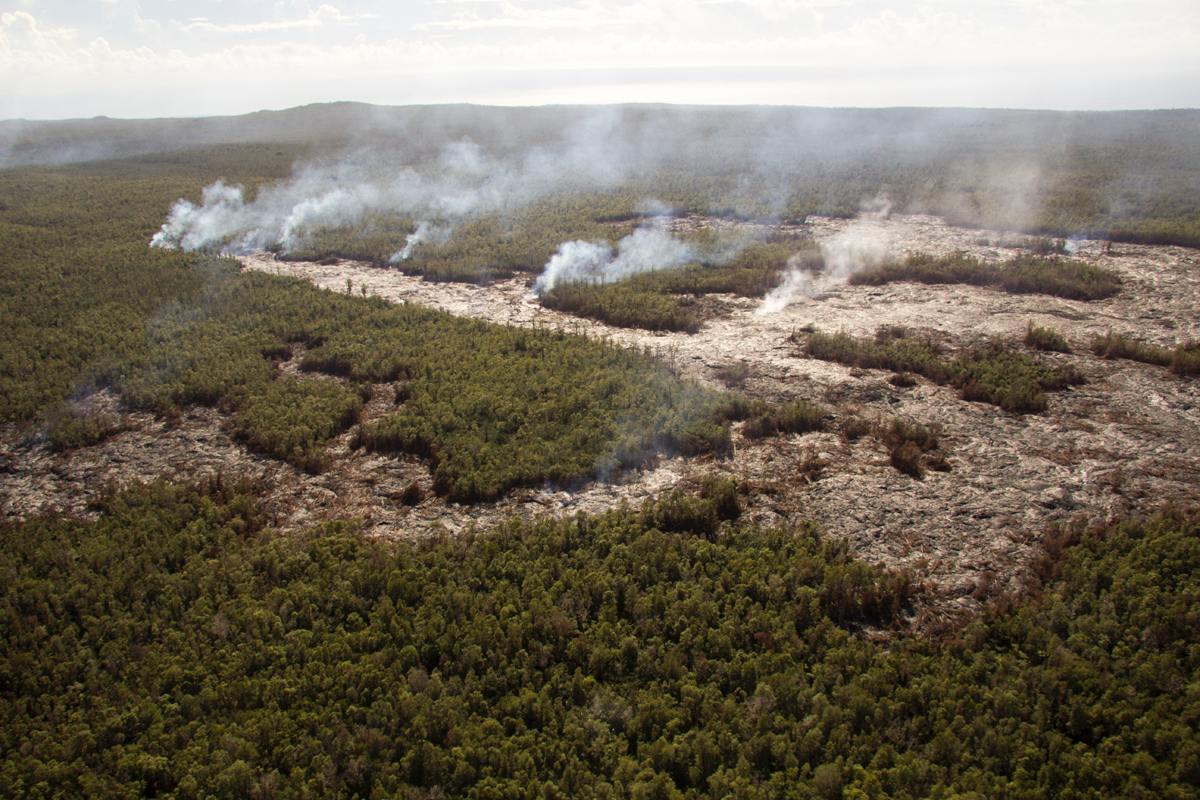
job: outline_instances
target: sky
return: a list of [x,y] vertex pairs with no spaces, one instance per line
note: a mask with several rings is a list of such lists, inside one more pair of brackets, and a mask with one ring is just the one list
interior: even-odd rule
[[508,106],[640,102],[868,107],[924,106],[1096,110],[1200,107],[1200,0],[926,0],[887,2],[868,0],[463,0],[333,0],[329,2],[259,0],[0,0],[0,119],[138,118],[228,115],[344,100],[394,105],[464,102]]

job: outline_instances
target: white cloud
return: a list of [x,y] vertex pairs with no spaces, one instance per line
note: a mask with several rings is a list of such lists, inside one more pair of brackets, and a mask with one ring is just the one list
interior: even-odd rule
[[42,29],[30,13],[22,11],[0,13],[0,46],[4,51],[43,50],[61,46],[75,39],[75,30],[68,28],[60,28]]
[[[413,29],[471,30],[490,29],[578,30],[589,31],[600,27],[624,25],[645,25],[662,19],[662,15],[653,3],[607,7],[601,2],[585,2],[578,6],[560,5],[538,8],[528,8],[508,0],[498,0],[487,5],[495,5],[499,13],[487,14],[471,11],[456,11],[452,18],[418,23]],[[457,3],[464,4],[463,0],[453,0]]]
[[377,17],[371,13],[354,14],[344,14],[333,6],[322,4],[315,12],[307,10],[302,18],[237,24],[214,24],[206,18],[193,18],[185,25],[179,25],[180,30],[187,32],[200,31],[207,33],[226,34],[248,34],[320,28],[333,24],[355,23]]

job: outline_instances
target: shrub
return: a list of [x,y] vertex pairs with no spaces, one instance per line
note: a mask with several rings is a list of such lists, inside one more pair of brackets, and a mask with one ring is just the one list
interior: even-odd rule
[[664,532],[685,533],[710,539],[714,538],[719,528],[719,522],[716,505],[712,500],[691,497],[680,489],[675,489],[665,498],[661,498],[655,503],[648,503],[642,508],[643,523],[648,527],[654,527]]
[[363,392],[349,389],[334,381],[309,379],[299,380],[288,377],[271,382],[264,392],[246,399],[235,418],[236,435],[252,449],[286,461],[313,474],[322,471],[328,464],[323,450],[325,442],[354,424],[363,404]]
[[939,344],[928,338],[922,339],[907,336],[899,339],[888,338],[883,341],[877,336],[874,342],[857,340],[845,332],[830,335],[814,330],[805,346],[805,352],[810,357],[839,363],[861,369],[887,369],[898,373],[911,372],[922,375],[938,384],[946,383],[950,376],[938,355],[941,349]]
[[1090,350],[1095,354],[1106,359],[1125,359],[1167,367],[1174,375],[1200,375],[1200,343],[1189,341],[1178,345],[1173,349],[1148,345],[1109,331],[1106,335],[1094,337]]
[[883,442],[890,452],[890,464],[901,472],[920,478],[926,468],[942,471],[947,471],[950,467],[939,447],[939,432],[937,426],[927,426],[917,423],[910,423],[895,417],[881,436]]
[[935,449],[938,445],[938,430],[936,426],[930,427],[916,423],[908,423],[898,418],[893,418],[882,438],[885,444],[889,446],[897,446],[904,443],[910,442],[916,445],[922,452]]
[[593,319],[616,327],[635,328],[653,331],[694,332],[699,330],[700,320],[694,310],[687,307],[686,300],[666,295],[645,287],[644,282],[635,280],[606,284],[578,281],[561,283],[539,297],[540,304],[544,307],[582,317]]
[[1023,342],[1026,347],[1041,351],[1050,351],[1068,354],[1072,352],[1066,339],[1061,332],[1050,328],[1035,327],[1029,321]]
[[1145,344],[1110,331],[1104,336],[1095,336],[1090,349],[1094,354],[1106,359],[1125,359],[1154,364],[1161,366],[1169,366],[1171,359],[1171,353],[1168,349]]
[[850,415],[843,421],[840,433],[841,438],[845,441],[849,442],[854,441],[869,433],[873,430],[873,426],[871,422],[856,415]]
[[752,373],[752,368],[746,361],[740,361],[718,369],[716,372],[717,379],[722,381],[728,388],[741,388]]
[[425,500],[426,494],[420,485],[415,480],[410,482],[400,494],[399,501],[402,505],[409,506],[414,506],[418,505]]
[[711,475],[704,476],[700,498],[711,502],[718,518],[724,520],[733,520],[740,516],[743,511],[739,494],[739,488],[736,479],[730,477],[719,479]]
[[1052,254],[1063,255],[1067,253],[1065,239],[1054,239],[1046,237],[1038,237],[1031,242],[1029,248],[1032,253],[1036,255],[1048,255]]
[[82,447],[90,447],[123,430],[119,420],[108,415],[86,411],[72,407],[67,407],[50,415],[47,421],[46,434],[49,445],[54,452],[61,452]]
[[816,449],[811,446],[806,446],[797,469],[799,475],[806,483],[814,483],[820,478],[828,462],[820,456]]
[[1176,348],[1173,354],[1170,369],[1172,373],[1180,375],[1200,375],[1200,344],[1190,342]]
[[890,458],[891,465],[899,471],[917,478],[923,477],[921,450],[914,442],[906,441],[891,449]]
[[744,436],[751,439],[762,438],[779,433],[804,433],[821,430],[826,413],[824,409],[803,399],[772,408],[768,407],[762,408],[746,422],[742,430]]
[[955,385],[960,386],[961,396],[964,400],[989,403],[1012,413],[1041,413],[1048,407],[1042,382],[1051,378],[1051,371],[1024,355],[1010,351],[998,342],[985,347],[972,348],[954,361]]
[[639,275],[634,279],[645,287],[658,292],[699,296],[712,293],[732,294],[744,297],[760,298],[779,284],[784,269],[804,269],[817,272],[824,269],[823,255],[815,241],[777,233],[769,241],[742,249],[730,262],[724,263],[719,241],[701,248],[701,258],[707,262]]
[[1115,271],[1093,265],[1082,261],[1034,256],[1020,256],[1002,264],[1000,271],[1000,284],[1004,290],[1014,294],[1045,294],[1073,300],[1096,301],[1117,295],[1123,282]]

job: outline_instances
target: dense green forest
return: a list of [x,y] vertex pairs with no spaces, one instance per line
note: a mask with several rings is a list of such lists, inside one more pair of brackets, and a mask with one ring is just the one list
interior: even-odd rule
[[149,239],[162,223],[164,210],[182,193],[192,192],[223,174],[236,174],[252,190],[260,182],[284,178],[301,152],[272,146],[245,146],[148,157],[132,161],[99,162],[63,168],[43,167],[0,170],[0,317],[0,418],[26,423],[38,419],[45,410],[93,384],[121,374],[124,364],[146,357],[149,346],[146,322],[178,312],[206,290],[208,272],[193,255],[147,248]]
[[639,508],[620,507],[597,517],[546,519],[405,545],[366,541],[348,524],[331,524],[294,537],[277,537],[255,505],[254,486],[213,481],[197,486],[140,485],[101,500],[98,522],[41,517],[0,530],[0,794],[13,797],[806,797],[1195,798],[1200,780],[1197,612],[1200,522],[1180,511],[1100,529],[1059,531],[1033,572],[1042,587],[1028,599],[998,602],[982,617],[938,639],[885,635],[920,589],[909,575],[867,566],[808,524],[764,530],[734,526],[715,536],[720,517],[737,516],[736,489],[710,481],[707,499],[674,492]]

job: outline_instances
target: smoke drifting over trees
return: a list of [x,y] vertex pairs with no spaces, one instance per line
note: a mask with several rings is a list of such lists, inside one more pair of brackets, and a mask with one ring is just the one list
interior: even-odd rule
[[[1077,113],[894,109],[890,110],[748,109],[640,106],[584,108],[484,109],[472,107],[378,108],[341,104],[226,120],[219,130],[265,140],[288,124],[305,124],[322,144],[298,161],[291,179],[252,190],[217,181],[199,199],[178,201],[153,243],[163,247],[296,250],[323,228],[361,225],[379,213],[409,219],[407,234],[388,254],[396,261],[414,259],[419,246],[444,244],[462,221],[496,220],[501,235],[535,203],[573,193],[588,195],[587,214],[594,220],[653,216],[644,201],[650,196],[679,211],[769,220],[876,210],[881,191],[897,211],[939,213],[959,222],[1066,236],[1084,231],[1132,240],[1200,241],[1196,179],[1200,174],[1200,116],[1193,112]],[[566,234],[530,269],[548,267],[546,284],[559,275],[588,274],[603,262],[617,275],[635,271],[639,253],[654,245],[670,265],[683,257],[682,250],[646,231],[623,245],[587,237],[583,246]],[[5,147],[11,159],[53,158],[58,151],[11,133]],[[27,138],[47,124],[12,129]],[[70,142],[73,128],[60,131],[60,150]],[[143,130],[141,147],[150,148],[155,137]],[[174,121],[152,123],[167,132]]]
[[585,280],[606,283],[624,279],[638,273],[681,266],[695,260],[697,252],[693,246],[675,239],[660,229],[653,227],[644,227],[621,239],[615,249],[606,243],[577,240],[562,244],[533,286],[533,293],[538,294],[553,289],[560,281]]

